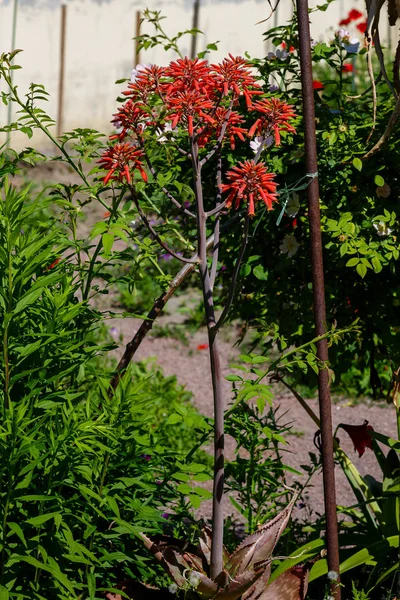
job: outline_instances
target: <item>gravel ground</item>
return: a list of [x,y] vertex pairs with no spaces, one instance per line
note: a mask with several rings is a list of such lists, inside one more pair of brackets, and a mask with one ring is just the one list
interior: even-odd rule
[[[166,375],[176,375],[179,382],[192,392],[194,404],[200,412],[208,416],[212,416],[212,389],[209,371],[209,357],[207,349],[197,350],[198,345],[207,344],[207,334],[205,330],[200,330],[191,337],[188,346],[174,339],[148,336],[138,350],[135,360],[139,360],[155,357]],[[309,452],[317,452],[312,440],[317,427],[290,392],[282,391],[282,385],[273,384],[274,406],[279,405],[280,413],[286,412],[284,422],[292,422],[296,435],[288,435],[288,451],[284,459],[288,464],[298,469],[300,464],[309,464]],[[396,437],[396,427],[394,411],[389,405],[367,402],[351,405],[347,402],[333,403],[333,427],[342,422],[350,424],[362,424],[365,419],[378,431]],[[379,478],[381,473],[373,453],[368,449],[360,459],[345,431],[340,430],[340,440],[343,448],[352,460],[362,475],[369,474]],[[323,513],[323,495],[322,476],[318,473],[313,479],[306,500],[306,511],[311,510],[316,513]],[[354,495],[341,469],[336,467],[337,498],[337,505],[353,505],[356,501]],[[122,338],[121,348],[118,354],[122,353],[124,346],[134,334],[141,322],[135,319],[115,319],[110,325],[117,329]],[[224,377],[233,371],[228,366],[239,352],[230,342],[222,341],[219,346]],[[228,438],[226,444],[228,458],[233,458],[235,451],[235,441]],[[224,379],[223,388],[227,403],[231,398],[231,383]],[[318,415],[318,401],[310,398],[309,404]],[[225,507],[227,515],[232,513],[232,505],[228,502]],[[205,517],[210,507],[204,502]],[[161,318],[164,323],[169,321],[169,316]]]

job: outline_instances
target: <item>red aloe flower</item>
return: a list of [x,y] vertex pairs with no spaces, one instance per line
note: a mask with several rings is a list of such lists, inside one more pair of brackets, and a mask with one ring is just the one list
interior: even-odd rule
[[150,96],[155,93],[159,93],[162,86],[162,80],[165,75],[165,68],[155,65],[151,65],[139,71],[135,79],[135,81],[128,84],[128,90],[123,92],[124,95],[131,96],[136,99],[141,101],[146,104]]
[[217,75],[217,82],[221,87],[223,95],[226,96],[230,90],[239,96],[242,91],[246,100],[247,106],[251,106],[251,96],[255,94],[262,94],[262,91],[248,68],[249,63],[241,57],[234,57],[229,53],[229,59],[224,59],[222,63],[210,65]]
[[344,64],[342,68],[342,71],[345,72],[353,72],[354,68],[352,64]]
[[200,92],[195,90],[186,90],[184,91],[179,91],[167,97],[166,102],[167,109],[169,109],[168,117],[171,122],[172,129],[174,129],[180,121],[185,120],[188,128],[189,135],[192,136],[194,132],[194,120],[196,117],[213,125],[215,121],[211,116],[203,111],[214,108],[213,102],[206,96]]
[[252,109],[262,113],[262,116],[257,119],[249,131],[249,136],[252,137],[255,135],[268,135],[273,131],[276,145],[280,145],[280,130],[285,130],[296,134],[295,128],[288,122],[297,116],[292,106],[279,99],[280,98],[274,98],[263,99],[254,103]]
[[210,68],[207,61],[198,58],[192,59],[186,58],[180,58],[170,64],[165,70],[165,76],[173,78],[174,82],[166,85],[166,93],[169,94],[172,89],[179,90],[185,90],[189,88],[193,88],[198,91],[201,89],[204,93],[204,87],[211,83],[210,72]]
[[313,83],[313,89],[316,90],[320,90],[324,89],[324,85],[319,81],[318,80],[314,80]]
[[110,139],[118,139],[122,142],[129,132],[129,131],[142,132],[146,125],[155,124],[151,122],[151,116],[147,110],[146,110],[140,105],[129,99],[120,109],[118,113],[114,114],[114,119],[110,122],[117,128],[122,128],[121,132],[110,137]]
[[[235,148],[235,136],[237,136],[241,141],[245,141],[245,137],[247,134],[247,129],[240,126],[245,121],[236,111],[232,111],[229,116],[226,127],[225,134],[229,139],[231,148],[233,151]],[[225,121],[228,113],[228,109],[218,107],[215,113],[215,119],[217,123],[216,133],[216,137],[219,138],[223,124]]]
[[372,426],[368,425],[368,421],[366,419],[363,424],[356,426],[354,425],[340,424],[339,427],[343,428],[349,435],[354,445],[354,449],[358,452],[360,458],[364,453],[366,448],[373,449],[372,438],[369,432],[374,430]]
[[254,164],[254,160],[247,160],[226,173],[229,183],[221,185],[221,189],[222,193],[229,192],[226,202],[228,209],[232,204],[235,199],[235,209],[238,209],[242,199],[248,203],[248,212],[249,216],[255,216],[255,202],[262,200],[270,211],[272,208],[272,202],[277,201],[277,194],[276,192],[277,184],[273,181],[275,174],[267,172],[267,166],[263,163]]
[[110,179],[113,179],[121,182],[125,178],[129,184],[131,182],[130,169],[138,169],[144,181],[147,181],[147,175],[143,168],[143,165],[140,159],[143,157],[143,153],[141,149],[135,148],[128,143],[120,144],[118,143],[110,147],[103,153],[99,162],[101,167],[109,171],[104,178],[104,184],[107,184]]

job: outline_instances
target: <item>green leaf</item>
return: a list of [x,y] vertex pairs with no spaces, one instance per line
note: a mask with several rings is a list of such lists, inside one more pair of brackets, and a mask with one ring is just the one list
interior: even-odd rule
[[382,271],[382,265],[378,258],[377,257],[373,257],[371,260],[372,265],[375,273],[380,273],[378,272]]
[[181,493],[185,495],[191,494],[192,490],[191,486],[185,483],[182,483],[177,486],[177,490]]
[[0,588],[0,600],[9,600],[9,592],[7,588],[1,585]]
[[253,269],[253,273],[254,275],[258,280],[265,281],[268,279],[268,272],[266,271],[264,271],[264,269],[262,265],[256,265]]
[[102,236],[102,243],[104,251],[105,254],[108,255],[112,252],[111,251],[114,241],[114,235],[110,233],[104,233]]
[[376,175],[374,179],[375,184],[380,187],[384,186],[385,182],[385,181],[382,176],[378,175]]
[[100,221],[95,224],[89,236],[89,240],[91,240],[99,235],[103,233],[107,230],[107,223],[103,221]]
[[[25,537],[20,525],[14,522],[8,522],[8,525],[11,530],[12,533],[16,534],[21,541],[26,548],[28,546],[27,545]],[[11,533],[7,534],[10,535],[10,534]]]
[[363,165],[362,161],[357,157],[353,159],[353,165],[357,170],[361,172]]
[[360,261],[360,259],[356,257],[352,257],[354,258],[349,259],[346,264],[347,267],[352,267],[358,265],[358,264]]
[[55,517],[55,516],[59,514],[60,513],[54,512],[53,513],[49,513],[28,519],[26,522],[36,527]]
[[40,288],[33,291],[31,291],[23,296],[19,301],[16,306],[14,310],[14,315],[17,314],[23,310],[28,306],[34,303],[39,297],[42,293],[44,289]]
[[166,425],[171,425],[179,423],[181,423],[183,419],[182,416],[175,413],[169,416],[166,422]]
[[367,266],[364,264],[360,262],[357,266],[356,269],[357,273],[363,278],[364,278],[367,271]]

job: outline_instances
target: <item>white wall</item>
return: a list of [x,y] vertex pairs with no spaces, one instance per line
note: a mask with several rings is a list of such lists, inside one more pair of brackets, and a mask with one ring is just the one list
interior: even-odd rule
[[[67,37],[64,112],[64,130],[80,127],[91,127],[104,131],[109,131],[109,123],[116,106],[115,99],[121,87],[114,84],[117,79],[129,77],[133,62],[136,11],[145,9],[160,10],[168,18],[163,22],[168,33],[172,34],[192,26],[192,0],[70,0],[67,5]],[[57,108],[61,6],[59,0],[19,0],[16,47],[24,50],[16,59],[23,69],[15,71],[15,81],[24,94],[31,81],[44,84],[52,99],[44,107],[52,117],[56,118]],[[199,28],[206,33],[198,38],[198,49],[203,49],[207,43],[220,41],[219,50],[212,57],[213,61],[223,58],[229,52],[235,55],[242,55],[247,51],[252,56],[259,57],[265,55],[266,47],[262,34],[274,24],[274,16],[266,23],[256,24],[269,15],[270,9],[267,0],[201,0]],[[325,13],[312,14],[312,36],[316,39],[329,38],[341,17],[351,8],[364,9],[364,0],[348,0],[335,0]],[[0,0],[0,53],[10,51],[13,0]],[[141,54],[141,62],[165,64],[175,56],[156,47]],[[278,15],[279,25],[284,23],[292,14],[292,0],[281,0]],[[0,123],[5,125],[7,108],[0,102]],[[26,140],[14,135],[12,145],[19,148]],[[180,45],[185,54],[189,52],[190,36]],[[323,3],[323,0],[310,0],[310,6]],[[34,137],[35,144],[43,144],[43,138]],[[149,27],[142,30],[151,34]]]

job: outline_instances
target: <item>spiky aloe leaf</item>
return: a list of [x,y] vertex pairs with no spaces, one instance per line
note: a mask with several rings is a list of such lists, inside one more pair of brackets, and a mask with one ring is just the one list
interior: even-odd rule
[[[206,525],[205,524],[202,528],[199,542],[200,546],[201,554],[207,563],[209,567],[211,563],[211,552],[212,536],[212,532],[211,528]],[[223,562],[224,566],[228,561],[230,556],[225,546],[223,546]]]
[[215,597],[215,600],[237,600],[242,597],[245,592],[254,586],[255,582],[261,577],[267,568],[269,570],[269,566],[262,565],[257,569],[253,569],[245,571],[241,574],[237,574],[234,578],[230,578],[228,585],[219,589]]
[[269,585],[261,595],[257,596],[245,597],[245,600],[305,600],[308,587],[308,581],[310,570],[310,565],[299,565],[291,568],[283,573]]
[[[147,549],[152,553],[155,558],[163,567],[176,584],[180,587],[186,587],[187,583],[185,572],[189,572],[193,570],[199,570],[205,577],[205,574],[201,566],[201,558],[189,552],[177,550],[173,547],[166,545],[166,541],[162,540],[158,543],[152,540],[143,534],[140,535]],[[178,540],[175,542],[179,544]]]
[[265,591],[271,574],[271,563],[268,563],[262,575],[257,581],[243,596],[242,600],[258,600]]
[[256,563],[261,563],[269,559],[278,540],[285,529],[290,518],[293,507],[298,496],[296,493],[289,504],[273,519],[265,524],[257,531],[246,538],[237,548],[231,556],[225,568],[232,577],[247,570],[253,570]]

